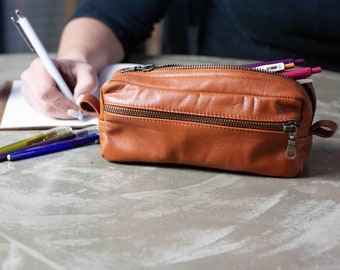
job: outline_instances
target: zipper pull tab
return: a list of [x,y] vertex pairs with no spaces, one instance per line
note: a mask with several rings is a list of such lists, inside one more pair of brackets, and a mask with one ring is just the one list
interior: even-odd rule
[[126,68],[121,70],[120,72],[122,73],[133,72],[135,71],[140,72],[140,71],[143,72],[147,72],[151,71],[157,67],[153,64],[145,64],[147,65],[142,65]]
[[288,146],[287,144],[286,155],[287,159],[291,160],[295,160],[297,158],[296,139],[296,134],[298,129],[297,124],[296,122],[290,122],[286,124],[284,124],[283,130],[288,133],[289,133]]

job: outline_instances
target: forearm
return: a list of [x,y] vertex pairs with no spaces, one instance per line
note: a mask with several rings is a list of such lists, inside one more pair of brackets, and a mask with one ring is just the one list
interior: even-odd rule
[[111,29],[102,23],[94,19],[88,18],[78,18],[71,21],[65,26],[61,39],[58,52],[58,58],[63,59],[68,59],[82,61],[89,63],[91,65],[99,72],[107,65],[116,62],[120,62],[124,57],[124,50],[121,43]]

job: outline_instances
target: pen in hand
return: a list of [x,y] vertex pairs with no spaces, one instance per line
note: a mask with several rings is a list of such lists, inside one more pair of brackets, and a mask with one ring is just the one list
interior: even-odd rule
[[[74,103],[74,98],[72,93],[62,77],[60,73],[49,56],[46,50],[42,44],[33,28],[30,23],[28,19],[22,15],[18,8],[15,12],[17,18],[11,17],[11,19],[21,35],[31,50],[36,52],[38,55],[47,71],[56,83],[60,91],[69,99]],[[77,118],[80,120],[84,117],[79,109]]]

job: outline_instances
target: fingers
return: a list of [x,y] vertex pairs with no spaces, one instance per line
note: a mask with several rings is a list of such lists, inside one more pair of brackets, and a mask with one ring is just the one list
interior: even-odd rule
[[[98,84],[98,80],[96,72],[94,68],[86,63],[77,63],[75,66],[72,62],[67,65],[61,66],[61,70],[64,67],[68,67],[68,70],[62,70],[62,72],[66,78],[66,81],[69,77],[70,84],[74,86],[73,90],[74,96],[74,100],[78,106],[84,94],[89,93],[93,93],[97,90]],[[72,79],[77,81],[71,82]],[[64,63],[68,61],[64,60]]]
[[35,59],[28,68],[21,74],[22,86],[22,92],[25,97],[27,101],[34,109],[43,114],[49,117],[54,118],[69,119],[74,118],[67,114],[67,109],[72,109],[77,110],[77,106],[71,101],[60,93],[54,81],[47,72],[39,59]]
[[[70,100],[59,91],[54,81],[47,72],[39,59],[35,59],[32,63],[21,75],[22,85],[22,92],[29,104],[35,109],[41,113],[51,118],[70,119],[77,117],[79,109],[75,102]],[[66,83],[69,85],[70,89],[74,89],[74,97],[76,98],[88,92],[93,92],[97,87],[97,77],[92,67],[85,63],[80,63],[75,61],[66,60],[62,61],[54,61],[57,67],[61,73]]]

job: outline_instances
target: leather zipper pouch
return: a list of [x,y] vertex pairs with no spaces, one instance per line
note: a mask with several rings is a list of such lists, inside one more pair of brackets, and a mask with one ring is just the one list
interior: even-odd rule
[[297,81],[279,74],[239,67],[214,65],[199,66],[170,64],[160,66],[148,65],[118,70],[101,88],[100,100],[89,94],[84,97],[81,106],[85,112],[99,116],[100,143],[102,156],[109,161],[120,162],[145,162],[190,165],[279,177],[295,177],[302,173],[308,158],[312,145],[312,136],[332,137],[338,127],[333,121],[323,120],[313,123],[313,119],[316,108],[316,98],[311,80]]

